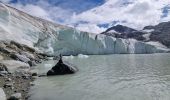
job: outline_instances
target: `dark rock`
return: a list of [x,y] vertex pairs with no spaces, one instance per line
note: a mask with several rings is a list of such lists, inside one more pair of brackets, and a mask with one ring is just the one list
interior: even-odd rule
[[71,74],[72,74],[78,71],[78,69],[68,64],[64,63],[63,62],[61,56],[60,59],[56,65],[50,70],[47,72],[47,76],[58,75]]
[[76,68],[70,66],[63,63],[57,63],[52,69],[47,72],[47,76],[54,75],[58,75],[71,74],[75,73],[77,70]]
[[32,76],[38,76],[38,75],[35,71],[33,74],[32,72]]
[[36,62],[34,61],[28,61],[28,64],[31,66],[36,66]]

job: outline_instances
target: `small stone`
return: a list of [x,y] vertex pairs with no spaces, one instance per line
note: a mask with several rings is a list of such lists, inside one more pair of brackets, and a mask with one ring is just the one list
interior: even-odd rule
[[21,93],[16,93],[12,95],[11,96],[8,100],[20,100],[22,97]]
[[31,76],[35,76],[39,75],[35,72],[31,74],[33,75]]

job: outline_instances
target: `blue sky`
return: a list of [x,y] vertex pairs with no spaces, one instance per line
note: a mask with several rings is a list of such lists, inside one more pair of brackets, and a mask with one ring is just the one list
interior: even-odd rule
[[96,33],[99,33],[114,25],[118,24],[122,24],[139,30],[143,28],[144,26],[149,25],[154,25],[164,21],[170,21],[170,0],[0,0],[1,1],[7,3],[12,6],[16,8],[26,12],[32,15],[46,19],[54,22],[57,23],[74,27],[80,30]]
[[69,9],[77,13],[80,13],[84,11],[100,5],[104,3],[104,0],[11,0],[10,3],[19,3],[23,5],[32,4],[41,6],[40,5],[40,3],[38,2],[44,1],[48,2],[50,5],[51,6],[55,6],[65,9]]

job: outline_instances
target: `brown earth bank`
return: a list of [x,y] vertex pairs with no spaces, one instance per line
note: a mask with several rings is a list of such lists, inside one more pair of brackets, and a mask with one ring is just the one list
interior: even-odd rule
[[31,69],[32,68],[43,61],[44,60],[48,60],[48,59],[47,55],[44,55],[33,48],[18,43],[13,41],[0,41],[0,91],[0,99],[5,100],[27,100],[29,97],[28,93],[30,86],[35,85],[31,82],[37,77],[37,73],[36,72],[32,72]]

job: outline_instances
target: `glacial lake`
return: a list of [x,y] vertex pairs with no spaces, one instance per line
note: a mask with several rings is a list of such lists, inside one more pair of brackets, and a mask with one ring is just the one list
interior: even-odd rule
[[[88,58],[78,57],[64,57],[64,61],[65,60],[77,66],[79,70],[76,74],[70,75],[59,76],[45,77],[41,77],[34,81],[35,86],[31,87],[30,92],[30,100],[170,100],[170,54],[122,54],[118,55],[114,55],[99,55],[89,56]],[[57,61],[50,60],[52,61],[47,61],[39,65],[38,65],[37,69],[40,73],[44,73],[50,69]]]

